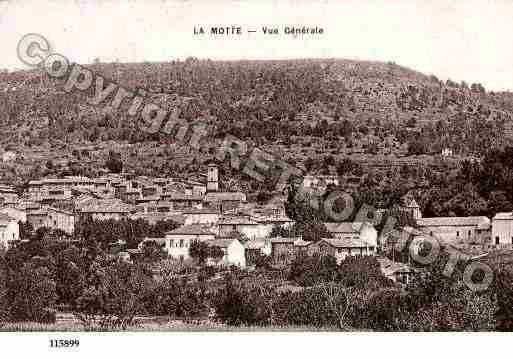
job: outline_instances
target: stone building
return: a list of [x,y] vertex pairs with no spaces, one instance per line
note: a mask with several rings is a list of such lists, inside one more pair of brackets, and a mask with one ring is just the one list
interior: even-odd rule
[[435,237],[435,238],[455,244],[479,244],[488,243],[490,239],[490,231],[491,227],[490,220],[484,216],[475,216],[471,217],[443,217],[425,218],[417,219],[417,227],[423,232]]

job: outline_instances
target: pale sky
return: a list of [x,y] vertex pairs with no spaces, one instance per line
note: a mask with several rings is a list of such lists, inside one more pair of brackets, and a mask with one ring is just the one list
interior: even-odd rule
[[[16,44],[25,33],[39,33],[50,41],[53,50],[79,63],[91,63],[97,56],[103,63],[118,60],[122,62],[165,61],[190,56],[215,59],[236,59],[327,58],[346,58],[368,60],[391,61],[443,79],[450,78],[456,81],[481,82],[490,90],[513,90],[513,0],[444,0],[346,0],[334,1],[204,0],[187,1],[171,0],[45,0],[0,0],[0,68],[14,69],[25,67],[16,57]],[[281,33],[286,25],[305,25],[323,27],[325,34],[297,38],[282,34],[273,38],[261,33],[261,26],[278,26]],[[208,27],[215,25],[242,25],[244,35],[225,38],[193,35],[194,25]],[[257,33],[247,33],[247,28],[257,30]]]

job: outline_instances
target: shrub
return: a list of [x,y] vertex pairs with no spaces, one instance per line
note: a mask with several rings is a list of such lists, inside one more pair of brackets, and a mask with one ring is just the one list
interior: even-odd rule
[[97,284],[89,286],[77,300],[77,310],[74,315],[87,326],[91,326],[98,325],[102,328],[120,328],[124,329],[134,324],[136,315],[142,313],[144,308],[143,303],[143,299],[149,286],[149,278],[138,268],[124,262],[119,262],[104,268],[99,267],[94,273],[96,277],[90,281]]
[[19,272],[14,272],[8,283],[8,291],[7,295],[10,308],[9,315],[11,321],[26,321],[43,322],[49,319],[48,309],[54,305],[57,296],[55,282],[51,279],[50,272],[46,267],[41,267],[37,268],[33,263],[26,263]]
[[241,285],[236,285],[230,277],[222,289],[217,292],[214,300],[214,304],[217,318],[226,324],[234,326],[247,325],[256,325],[261,326],[270,324],[272,322],[271,301],[274,293],[269,288],[259,287],[255,286],[251,288],[246,288]]
[[344,330],[347,326],[346,321],[347,310],[350,302],[344,290],[334,285],[321,285],[296,293],[289,292],[281,294],[274,303],[276,316],[279,318],[281,325],[293,325],[323,327],[337,327]]
[[207,303],[205,291],[202,287],[196,286],[192,286],[185,282],[178,282],[167,280],[156,285],[152,290],[148,292],[144,298],[144,304],[147,314],[156,315],[164,315],[183,318],[193,318],[207,315],[209,308]]
[[312,286],[319,283],[335,281],[338,277],[338,269],[336,259],[331,256],[306,256],[302,255],[296,257],[292,263],[290,272],[289,279],[295,281],[302,286]]
[[338,269],[339,273],[338,280],[346,287],[368,288],[374,290],[386,287],[389,287],[393,285],[392,281],[384,276],[380,269],[380,265],[374,256],[370,256],[358,257],[350,256],[344,259],[340,264]]

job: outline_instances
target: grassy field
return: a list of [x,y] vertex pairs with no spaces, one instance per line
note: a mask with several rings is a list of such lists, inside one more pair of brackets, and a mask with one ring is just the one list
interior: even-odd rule
[[130,326],[126,329],[116,328],[106,328],[85,326],[79,320],[75,319],[73,315],[60,313],[57,317],[57,321],[51,324],[30,322],[6,323],[0,323],[0,332],[89,332],[115,332],[119,331],[134,332],[167,332],[255,332],[279,331],[282,332],[311,332],[340,331],[334,327],[318,328],[307,326],[270,326],[266,327],[252,326],[230,326],[220,323],[215,322],[206,318],[195,320],[181,320],[176,318],[162,317],[138,317],[135,324]]
[[175,322],[146,324],[142,325],[137,325],[130,327],[125,330],[117,329],[108,329],[85,327],[81,325],[73,325],[61,323],[49,324],[45,324],[29,322],[25,323],[8,323],[0,325],[0,332],[119,332],[214,332],[267,332],[271,331],[278,332],[331,332],[340,331],[336,328],[321,328],[301,326],[268,326],[270,327],[244,326],[237,327],[224,325],[213,323],[204,323],[194,324],[175,321]]

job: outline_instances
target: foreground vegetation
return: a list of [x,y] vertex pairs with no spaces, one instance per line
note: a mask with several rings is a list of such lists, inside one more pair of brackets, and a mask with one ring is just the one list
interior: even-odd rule
[[[472,331],[511,330],[513,321],[511,275],[498,271],[494,285],[485,292],[473,293],[461,281],[462,272],[459,267],[450,279],[443,275],[446,258],[441,259],[418,274],[407,288],[401,288],[383,276],[375,257],[349,258],[338,265],[333,257],[312,257],[300,256],[286,269],[273,269],[266,264],[251,271],[203,266],[196,262],[177,262],[173,260],[144,256],[134,263],[126,262],[90,243],[86,245],[58,244],[44,240],[33,239],[23,247],[11,249],[2,255],[0,271],[2,285],[0,291],[2,330],[190,330],[247,330],[257,327],[278,330],[362,330],[385,331]],[[72,322],[57,320],[61,313],[69,313]]]

